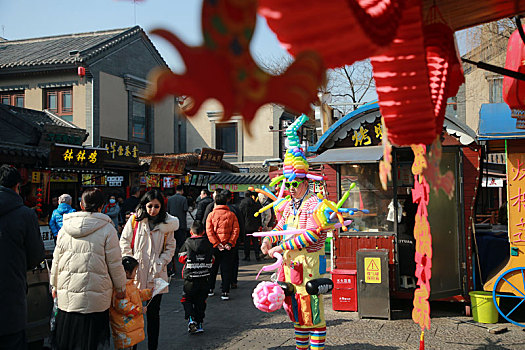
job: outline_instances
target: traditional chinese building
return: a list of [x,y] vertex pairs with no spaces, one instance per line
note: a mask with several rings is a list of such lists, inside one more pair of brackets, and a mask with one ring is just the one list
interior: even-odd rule
[[[181,117],[175,97],[154,105],[147,105],[143,98],[148,71],[156,67],[168,67],[141,27],[128,28],[18,40],[0,40],[0,103],[38,110],[48,110],[60,118],[87,131],[89,135],[84,144],[93,147],[104,146],[106,139],[121,140],[124,156],[119,156],[120,166],[130,160],[130,155],[125,156],[126,146],[137,147],[142,153],[176,153],[185,151],[185,119]],[[132,157],[135,164],[138,157]]]

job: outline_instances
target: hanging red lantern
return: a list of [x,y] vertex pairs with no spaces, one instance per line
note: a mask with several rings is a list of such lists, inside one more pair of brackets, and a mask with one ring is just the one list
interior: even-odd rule
[[[511,116],[516,119],[517,117],[516,128],[521,129],[525,129],[525,81],[506,76],[503,77],[503,99],[509,106],[511,110]],[[517,29],[511,36],[508,42],[507,55],[506,57],[505,68],[511,70],[516,71],[525,75],[525,44],[521,38]]]
[[402,21],[397,33],[396,40],[382,55],[371,58],[374,71],[374,75],[381,113],[387,130],[388,138],[393,145],[429,144],[433,142],[435,134],[435,123],[434,106],[432,102],[429,85],[426,55],[422,32],[421,1],[411,0],[407,2]]
[[78,68],[77,72],[79,77],[84,77],[86,73],[85,67],[78,67]]
[[315,50],[320,54],[328,68],[333,68],[351,64],[377,54],[391,43],[395,37],[406,0],[393,1],[389,0],[332,0],[328,1],[306,0],[301,1],[291,0],[260,0],[259,13],[266,18],[269,26],[276,34],[283,46],[294,56],[305,50]]

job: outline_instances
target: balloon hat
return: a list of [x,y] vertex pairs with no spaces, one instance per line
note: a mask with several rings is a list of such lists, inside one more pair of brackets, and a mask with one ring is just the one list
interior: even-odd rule
[[284,179],[288,182],[290,182],[297,178],[306,178],[319,181],[324,177],[308,173],[309,169],[309,165],[306,158],[305,153],[301,146],[299,137],[297,136],[298,131],[301,127],[309,118],[303,114],[286,129],[286,135],[288,139],[288,144],[285,156],[283,170],[283,175],[277,177],[272,180],[271,186],[273,186]]

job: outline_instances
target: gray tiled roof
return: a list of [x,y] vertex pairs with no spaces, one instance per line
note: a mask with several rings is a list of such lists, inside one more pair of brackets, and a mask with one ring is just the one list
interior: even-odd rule
[[241,184],[256,185],[263,184],[268,185],[271,181],[268,174],[263,174],[241,173],[218,173],[211,178],[208,182],[210,184]]
[[17,116],[25,121],[42,127],[45,125],[55,125],[63,127],[74,128],[79,128],[74,125],[55,116],[51,113],[46,111],[41,111],[2,104],[0,102],[0,113],[7,114],[13,116]]
[[[73,64],[77,62],[84,62],[90,58],[114,46],[123,40],[142,31],[139,25],[135,27],[86,33],[72,34],[28,39],[7,41],[0,41],[0,68],[27,67],[61,64]],[[78,55],[74,54],[78,51]]]

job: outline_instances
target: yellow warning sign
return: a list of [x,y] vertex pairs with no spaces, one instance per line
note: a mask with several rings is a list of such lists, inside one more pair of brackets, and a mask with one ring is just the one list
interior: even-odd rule
[[376,257],[365,257],[364,259],[365,273],[365,283],[381,283],[381,265],[380,258]]

